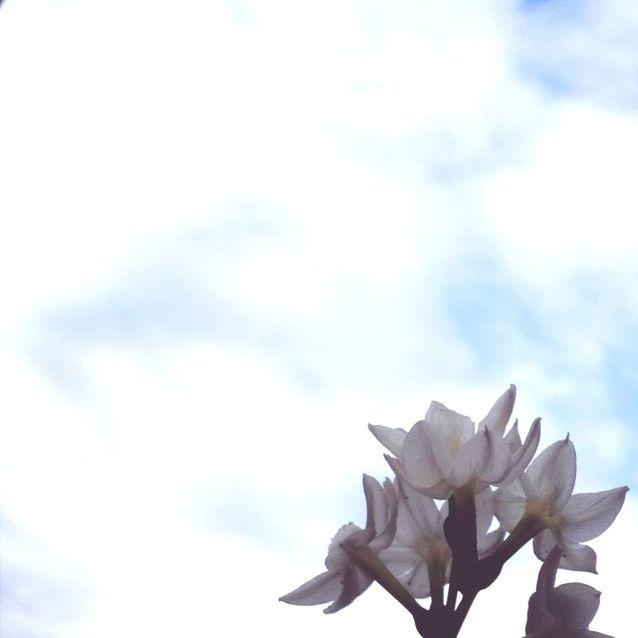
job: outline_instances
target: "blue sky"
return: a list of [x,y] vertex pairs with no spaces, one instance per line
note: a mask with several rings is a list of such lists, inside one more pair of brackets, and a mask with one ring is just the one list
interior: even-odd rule
[[[7,0],[0,11],[0,211],[0,273],[5,304],[0,319],[3,387],[0,511],[3,540],[3,637],[209,636],[232,624],[238,636],[266,626],[279,636],[411,632],[410,620],[375,588],[335,617],[278,603],[276,598],[320,571],[330,537],[342,523],[363,518],[362,471],[382,477],[390,473],[366,423],[408,427],[422,416],[432,398],[479,419],[510,382],[518,386],[516,414],[525,426],[543,416],[543,447],[569,432],[579,454],[578,492],[636,484],[638,401],[638,234],[635,230],[638,150],[638,11],[634,2],[426,2],[146,1]],[[593,544],[599,555],[599,575],[582,577],[604,593],[593,629],[622,637],[630,621],[622,578],[634,556],[624,556],[638,517],[632,490],[615,527]],[[539,565],[527,555],[478,600],[464,635],[483,633],[499,612],[504,635],[523,635],[525,608]]]

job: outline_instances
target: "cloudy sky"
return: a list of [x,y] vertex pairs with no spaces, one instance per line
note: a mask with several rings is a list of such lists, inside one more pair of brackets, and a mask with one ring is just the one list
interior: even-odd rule
[[[621,578],[638,566],[635,550],[625,555],[638,523],[638,469],[638,232],[638,7],[633,0],[591,1],[259,0],[5,0],[0,11],[0,156],[1,400],[2,638],[145,638],[267,635],[288,636],[414,635],[409,616],[377,587],[335,616],[279,603],[277,598],[321,571],[328,541],[342,523],[365,521],[360,474],[389,475],[380,447],[367,431],[367,422],[410,428],[434,398],[478,419],[510,382],[518,386],[516,413],[525,429],[535,416],[543,416],[542,447],[570,433],[579,454],[578,491],[596,491],[626,484],[633,489],[615,526],[593,544],[599,555],[599,575],[561,574],[562,581],[582,579],[604,592],[593,630],[628,636],[633,602]],[[523,636],[526,606],[539,564],[528,549],[474,605],[462,637],[480,636],[498,623],[499,637]]]

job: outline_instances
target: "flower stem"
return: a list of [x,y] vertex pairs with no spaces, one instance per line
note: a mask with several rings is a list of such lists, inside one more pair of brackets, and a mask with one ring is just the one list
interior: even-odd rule
[[368,545],[362,545],[357,548],[348,547],[347,543],[343,543],[342,547],[351,555],[355,562],[371,576],[403,606],[414,616],[416,614],[422,615],[426,610],[418,604],[415,598],[410,593],[396,578],[385,565],[371,549]]

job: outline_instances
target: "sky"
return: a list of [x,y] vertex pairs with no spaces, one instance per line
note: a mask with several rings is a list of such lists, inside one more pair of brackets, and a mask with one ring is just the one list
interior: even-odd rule
[[[638,6],[632,1],[434,1],[136,0],[5,0],[0,11],[0,375],[4,390],[0,404],[1,630],[3,638],[147,637],[274,634],[286,636],[414,635],[410,617],[376,585],[348,608],[326,617],[319,607],[292,607],[276,600],[322,570],[328,542],[343,522],[366,522],[360,475],[391,475],[367,423],[409,428],[435,399],[478,421],[511,382],[519,389],[515,412],[524,433],[534,417],[543,417],[542,448],[570,433],[579,457],[576,491],[600,491],[627,484],[631,489],[617,522],[595,542],[599,575],[560,573],[561,583],[581,579],[603,592],[592,630],[628,636],[633,602],[624,580],[638,560],[631,548],[638,522],[638,329],[638,181]],[[473,606],[461,638],[487,634],[498,617],[498,636],[521,636],[539,564],[527,547]]]

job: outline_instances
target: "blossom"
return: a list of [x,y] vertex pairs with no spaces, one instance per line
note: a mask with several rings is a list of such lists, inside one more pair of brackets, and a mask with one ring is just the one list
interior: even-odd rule
[[529,599],[526,633],[526,638],[611,638],[610,636],[589,630],[589,625],[597,612],[600,600],[600,592],[589,586],[582,583],[568,583],[555,587],[555,578],[561,555],[561,549],[555,545],[547,556],[539,572],[536,590]]
[[596,572],[596,555],[594,550],[581,543],[596,537],[606,530],[615,519],[621,508],[628,488],[622,487],[595,493],[572,494],[576,476],[576,452],[568,435],[564,440],[552,444],[537,457],[522,476],[511,484],[496,491],[496,501],[495,514],[505,529],[512,532],[516,538],[508,543],[520,545],[534,536],[534,552],[541,560],[545,559],[554,545],[559,545],[563,553],[559,563],[560,567],[574,570]]
[[369,587],[373,580],[372,575],[361,567],[350,553],[366,545],[375,555],[390,545],[395,534],[397,515],[397,497],[394,485],[389,479],[385,480],[382,487],[372,476],[364,475],[363,484],[367,507],[367,520],[364,530],[352,522],[344,525],[337,531],[330,544],[324,566],[328,569],[278,600],[297,605],[312,605],[333,602],[330,606],[324,609],[324,613],[333,613],[348,605]]
[[505,485],[515,480],[528,465],[535,453],[540,437],[540,419],[534,421],[523,444],[520,438],[516,421],[506,436],[505,429],[513,409],[516,393],[515,386],[511,385],[507,391],[497,400],[485,418],[480,421],[477,429],[470,418],[449,409],[437,401],[432,402],[423,420],[419,421],[408,431],[376,425],[369,426],[373,434],[395,456],[386,458],[397,475],[415,489],[432,498],[447,499],[460,487],[471,484],[475,493],[482,491],[489,485]]
[[[449,510],[447,501],[439,509],[434,500],[399,481],[399,504],[396,534],[391,546],[381,552],[379,556],[390,570],[415,598],[424,598],[430,596],[433,590],[441,592],[445,583],[449,582],[452,558],[452,552],[445,537],[444,526]],[[488,488],[475,496],[477,525],[477,543],[479,557],[489,554],[502,539],[505,532],[500,528],[488,533],[493,516],[493,492]]]

